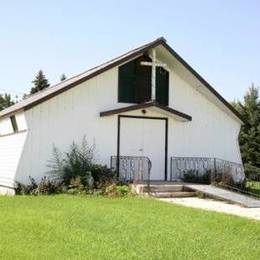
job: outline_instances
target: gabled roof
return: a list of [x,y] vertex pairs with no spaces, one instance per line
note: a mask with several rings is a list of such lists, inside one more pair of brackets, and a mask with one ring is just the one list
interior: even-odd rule
[[243,118],[241,116],[216,90],[185,61],[167,44],[165,39],[161,37],[149,43],[132,50],[118,57],[100,65],[84,72],[76,76],[72,77],[44,90],[41,91],[20,102],[19,102],[12,106],[0,111],[0,117],[8,116],[13,114],[21,110],[27,110],[67,90],[96,76],[104,72],[129,60],[139,56],[151,49],[161,45],[167,49],[172,56],[173,56],[189,71],[212,93],[239,119],[243,122]]
[[161,105],[155,102],[146,102],[148,103],[144,103],[135,105],[126,106],[128,107],[119,108],[111,110],[100,112],[100,117],[110,116],[113,115],[126,112],[133,111],[141,109],[149,108],[153,107],[158,109],[162,111],[172,115],[176,118],[180,119],[182,121],[191,121],[192,119],[192,117],[191,116],[176,110],[166,106]]

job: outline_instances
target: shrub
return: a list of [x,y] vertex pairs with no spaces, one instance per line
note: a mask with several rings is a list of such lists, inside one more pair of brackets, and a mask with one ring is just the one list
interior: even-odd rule
[[118,195],[123,196],[125,196],[129,194],[130,192],[130,190],[128,186],[126,185],[118,185],[117,187],[117,191]]
[[79,177],[74,178],[70,180],[70,183],[68,187],[69,189],[73,189],[84,190],[85,188],[85,187],[82,182],[81,177],[77,176]]
[[26,195],[30,194],[30,192],[28,188],[28,185],[25,185],[21,183],[17,182],[16,184],[15,193],[17,195]]
[[94,184],[96,188],[107,184],[108,183],[113,183],[115,180],[115,172],[111,170],[111,169],[106,166],[99,165],[97,164],[93,164],[90,171],[94,181]]
[[244,190],[246,185],[246,179],[243,180],[245,181],[239,182],[235,182],[229,169],[224,172],[218,172],[214,174],[213,184],[214,184],[217,186],[221,186],[225,188],[238,189]]
[[210,184],[211,180],[211,171],[207,171],[204,173],[200,175],[198,171],[196,170],[189,170],[185,172],[184,172],[182,180],[186,182],[197,183],[206,184]]
[[21,195],[26,195],[31,194],[33,190],[37,189],[38,186],[35,180],[35,179],[30,176],[29,177],[29,184],[27,185],[17,182],[16,184],[16,188],[15,190],[16,194]]
[[251,179],[252,180],[256,180],[256,181],[258,180],[259,182],[260,178],[260,168],[257,167],[252,165],[249,163],[248,163],[244,165],[244,168],[246,177]]
[[68,186],[70,183],[71,179],[75,178],[79,176],[85,179],[86,183],[92,164],[93,166],[94,153],[95,147],[94,145],[90,147],[87,143],[85,135],[80,146],[73,142],[68,151],[69,152],[61,153],[56,146],[53,147],[53,155],[51,160],[50,160],[48,165],[51,169],[50,173],[53,177],[63,181],[64,184]]
[[106,166],[99,165],[94,163],[95,145],[89,146],[86,140],[86,138],[84,135],[81,145],[77,145],[74,141],[70,147],[68,152],[62,153],[59,151],[57,147],[53,146],[53,153],[52,157],[49,161],[48,165],[51,169],[48,174],[53,178],[61,181],[64,185],[70,189],[81,190],[77,188],[71,188],[72,182],[80,181],[85,190],[89,189],[100,188],[108,183],[112,183],[114,180],[115,173],[110,169]]
[[28,185],[20,184],[22,183],[17,183],[16,192],[17,195],[48,195],[57,193],[61,191],[62,189],[61,183],[58,182],[50,179],[45,176],[44,176],[38,184],[37,183],[34,178],[30,177],[29,176],[30,182]]
[[70,183],[67,188],[67,192],[71,194],[85,194],[87,192],[86,187],[86,185],[84,185],[81,177],[79,176],[70,180]]
[[126,185],[117,185],[114,183],[112,184],[111,184],[105,187],[104,194],[105,195],[109,196],[110,197],[115,197],[119,196],[119,197],[128,195],[129,193],[130,195],[130,190],[128,186]]
[[37,188],[32,190],[31,194],[36,195],[47,195],[54,194],[60,192],[61,188],[61,185],[57,181],[51,180],[45,176],[45,177],[42,178],[37,187]]
[[116,184],[114,183],[109,185],[105,187],[104,188],[104,195],[106,195],[112,197],[117,195],[117,191]]

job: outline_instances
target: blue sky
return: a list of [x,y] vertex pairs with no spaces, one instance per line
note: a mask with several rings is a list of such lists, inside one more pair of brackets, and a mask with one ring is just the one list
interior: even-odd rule
[[161,36],[165,37],[170,45],[228,100],[241,99],[251,82],[260,86],[260,1],[219,0],[170,1],[137,0],[125,1],[85,1],[81,0],[67,1],[32,1],[28,0],[20,1],[1,1],[0,12],[0,92],[7,90],[13,94],[28,92],[32,86],[31,82],[38,70],[42,69],[52,84],[58,82],[61,74],[64,73],[68,76],[72,76],[122,53],[132,48],[155,39]]

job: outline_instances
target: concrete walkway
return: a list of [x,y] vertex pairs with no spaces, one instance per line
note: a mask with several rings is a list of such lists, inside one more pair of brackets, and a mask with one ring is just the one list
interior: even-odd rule
[[189,207],[198,208],[206,210],[214,211],[229,214],[235,215],[252,219],[259,220],[260,222],[260,208],[246,208],[239,205],[233,204],[229,204],[223,201],[218,201],[211,199],[203,199],[195,197],[191,197],[193,198],[164,198],[159,200],[171,203],[172,203]]
[[190,189],[201,192],[213,198],[214,198],[227,201],[241,205],[248,208],[260,208],[260,200],[252,198],[248,196],[227,190],[223,189],[210,185],[190,184],[185,183],[184,186]]

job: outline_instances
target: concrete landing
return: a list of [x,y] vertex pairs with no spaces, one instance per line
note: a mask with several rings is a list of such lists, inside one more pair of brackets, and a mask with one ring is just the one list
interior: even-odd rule
[[184,183],[184,187],[185,187],[192,190],[197,191],[209,196],[209,197],[227,201],[241,205],[245,207],[252,208],[260,208],[260,200],[252,198],[248,196],[234,192],[216,187],[211,185],[191,184]]

